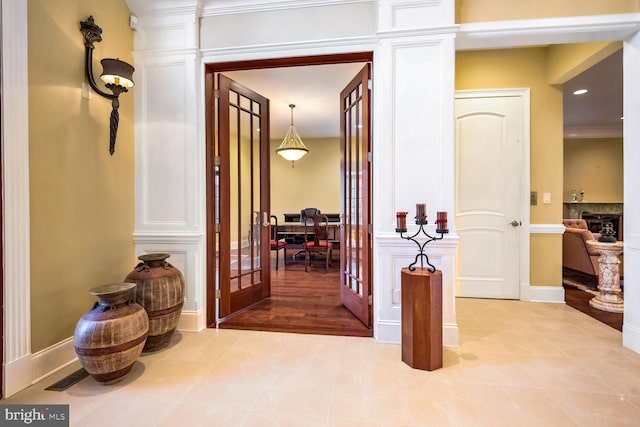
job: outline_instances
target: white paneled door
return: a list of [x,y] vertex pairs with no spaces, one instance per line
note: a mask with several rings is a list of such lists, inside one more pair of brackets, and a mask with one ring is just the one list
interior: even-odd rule
[[455,225],[459,235],[458,264],[456,279],[457,295],[463,297],[520,299],[520,241],[522,214],[522,191],[523,155],[525,136],[524,115],[528,108],[528,92],[522,91],[474,91],[456,93],[455,108],[456,170],[456,200]]

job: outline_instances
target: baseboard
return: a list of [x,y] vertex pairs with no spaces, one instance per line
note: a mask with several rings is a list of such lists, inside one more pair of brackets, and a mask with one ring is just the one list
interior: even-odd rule
[[[72,336],[62,341],[36,353],[25,356],[18,360],[5,364],[5,385],[4,396],[8,397],[47,377],[77,361],[77,356],[75,352]],[[203,314],[199,312],[193,312],[183,311],[178,325],[178,329],[189,331],[199,331],[205,328],[205,320]]]
[[[401,344],[402,330],[400,321],[386,321],[384,322],[379,322],[374,329],[374,339],[379,342],[384,343]],[[443,347],[459,347],[459,330],[457,324],[443,324]]]
[[443,347],[452,347],[456,348],[459,347],[459,330],[457,324],[446,324],[446,322],[443,326]]
[[73,337],[71,337],[45,349],[33,354],[32,361],[32,383],[37,382],[75,362],[78,359],[74,348]]
[[197,332],[202,330],[206,328],[206,320],[204,312],[196,311],[187,311],[183,310],[177,326],[177,329],[182,331]]
[[9,397],[14,394],[49,376],[75,362],[77,359],[73,344],[73,336],[41,351],[27,355],[16,361],[10,362],[5,365],[5,382],[4,397]]
[[635,326],[624,323],[623,326],[623,346],[628,348],[633,351],[640,354],[640,327]]
[[401,326],[400,321],[388,320],[386,321],[378,321],[374,326],[374,339],[379,342],[383,343],[387,343],[400,344],[401,340]]
[[564,287],[560,286],[541,286],[521,285],[521,291],[520,300],[525,301],[536,302],[565,303]]
[[14,361],[6,363],[4,367],[4,384],[3,397],[7,398],[32,385],[32,355],[28,354]]
[[[73,336],[36,353],[25,356],[18,360],[5,364],[5,385],[4,396],[8,397],[49,376],[77,361],[77,356],[75,352],[73,341]],[[203,314],[199,312],[193,312],[183,311],[177,328],[186,331],[199,331],[205,328],[205,320]]]

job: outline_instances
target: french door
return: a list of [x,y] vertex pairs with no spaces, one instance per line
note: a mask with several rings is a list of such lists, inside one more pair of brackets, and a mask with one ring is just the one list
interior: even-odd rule
[[216,224],[215,248],[217,288],[219,292],[218,319],[222,319],[235,312],[268,297],[270,293],[270,276],[269,215],[270,211],[269,178],[269,100],[223,75],[217,74],[218,99],[216,112],[218,127],[214,165],[213,208]]
[[340,241],[340,271],[341,303],[347,308],[367,327],[371,327],[371,249],[370,226],[371,222],[370,195],[370,178],[371,174],[369,157],[370,149],[370,66],[368,63],[342,91],[340,96],[341,156],[341,203],[342,223]]

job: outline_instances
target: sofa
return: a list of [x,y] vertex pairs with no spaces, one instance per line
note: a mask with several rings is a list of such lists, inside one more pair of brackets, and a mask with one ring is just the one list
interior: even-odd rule
[[[588,240],[597,240],[600,235],[589,230],[586,221],[582,219],[563,219],[563,224],[565,228],[563,236],[562,250],[563,254],[563,267],[581,273],[594,277],[599,277],[599,265],[598,261],[599,255],[598,251],[594,249],[585,242]],[[619,267],[621,278],[623,275],[622,255],[620,257],[621,263]]]

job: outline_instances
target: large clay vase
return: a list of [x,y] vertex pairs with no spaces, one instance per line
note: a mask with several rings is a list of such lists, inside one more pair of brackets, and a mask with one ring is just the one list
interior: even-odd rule
[[138,257],[141,261],[125,279],[126,282],[136,283],[134,294],[135,301],[144,307],[149,317],[150,326],[149,335],[143,351],[154,351],[162,349],[168,345],[176,328],[181,314],[184,301],[185,281],[181,272],[165,260],[171,255],[164,253],[146,254]]
[[133,301],[132,291],[136,284],[129,283],[116,283],[99,286],[90,290],[90,294],[97,296],[100,300],[92,309],[85,313],[77,323],[74,334],[74,345],[75,351],[84,369],[97,381],[104,384],[110,384],[121,380],[130,370],[143,350],[149,329],[149,322],[147,314],[143,307]]

